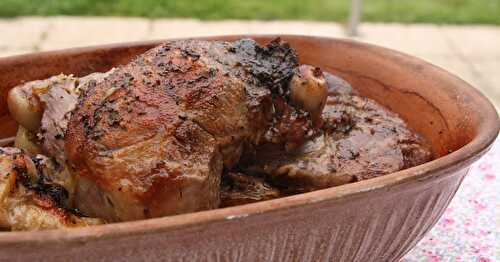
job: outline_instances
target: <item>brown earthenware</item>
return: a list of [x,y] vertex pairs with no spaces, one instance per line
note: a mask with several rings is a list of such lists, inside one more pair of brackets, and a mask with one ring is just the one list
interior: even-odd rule
[[[181,260],[222,261],[390,261],[401,259],[436,222],[454,195],[471,164],[487,151],[499,132],[499,118],[494,108],[483,95],[465,82],[441,69],[414,57],[376,46],[338,39],[297,36],[280,36],[298,51],[301,62],[319,66],[346,79],[363,95],[374,99],[400,115],[415,130],[427,138],[439,158],[426,164],[374,179],[285,198],[240,206],[147,220],[114,224],[69,230],[57,230],[33,232],[0,232],[0,259],[8,261],[42,259],[49,261],[88,260],[150,260],[173,261]],[[16,124],[9,118],[4,97],[10,88],[24,81],[44,78],[61,73],[83,75],[97,71],[105,71],[114,66],[125,63],[138,54],[160,42],[156,41],[101,46],[31,54],[0,59],[0,138],[13,136]],[[268,41],[276,36],[247,36],[262,42]],[[211,37],[211,39],[235,40],[243,36]]]

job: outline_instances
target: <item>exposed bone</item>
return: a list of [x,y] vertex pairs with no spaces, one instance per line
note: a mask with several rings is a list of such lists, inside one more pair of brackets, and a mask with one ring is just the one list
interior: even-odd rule
[[324,75],[320,68],[315,67],[308,65],[301,65],[298,70],[298,71],[292,78],[290,83],[291,97],[292,102],[311,114],[312,119],[316,122],[320,120],[323,109],[325,105],[328,93],[328,87]]

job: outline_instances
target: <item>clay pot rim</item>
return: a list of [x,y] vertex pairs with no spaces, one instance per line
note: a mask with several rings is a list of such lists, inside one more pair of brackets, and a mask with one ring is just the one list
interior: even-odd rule
[[[366,192],[388,188],[396,185],[427,180],[441,176],[451,175],[465,165],[469,165],[485,153],[492,145],[499,133],[500,127],[499,117],[495,108],[484,95],[464,81],[440,68],[415,57],[393,50],[370,44],[344,39],[295,35],[231,35],[204,37],[197,37],[197,39],[218,39],[223,37],[234,39],[259,37],[308,38],[314,41],[334,41],[338,43],[364,49],[378,56],[403,60],[406,64],[424,66],[429,74],[436,74],[448,81],[453,81],[456,88],[469,96],[474,97],[475,112],[481,112],[485,120],[477,128],[477,132],[474,138],[468,143],[454,152],[421,165],[380,177],[354,183],[256,203],[159,218],[109,224],[82,228],[49,230],[28,232],[0,232],[0,246],[21,244],[55,242],[75,242],[113,238],[174,230],[180,228],[205,225],[225,220],[239,219],[258,214],[276,212],[280,210],[299,207],[312,203],[335,200],[343,200],[361,195]],[[123,43],[91,46],[13,56],[0,59],[6,62],[11,61],[26,61],[34,57],[39,57],[59,55],[69,55],[84,52],[90,52],[104,48],[109,49],[131,46],[141,46],[159,43],[163,41],[141,41]]]

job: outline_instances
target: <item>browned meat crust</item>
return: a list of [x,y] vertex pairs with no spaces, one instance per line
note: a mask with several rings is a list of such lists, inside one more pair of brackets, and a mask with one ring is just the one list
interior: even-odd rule
[[276,146],[267,144],[259,148],[254,155],[245,156],[241,164],[242,170],[248,174],[263,175],[266,179],[287,192],[296,193],[334,186],[371,178],[387,174],[427,162],[432,159],[432,154],[421,137],[409,130],[404,121],[395,114],[382,107],[373,100],[355,95],[350,87],[344,82],[327,75],[327,80],[331,86],[330,95],[323,113],[323,133],[312,140],[308,141],[295,151],[291,152],[285,152]]
[[[290,140],[303,140],[310,128],[310,121],[305,113],[287,106],[286,100],[278,107],[272,106],[288,96],[288,81],[297,66],[297,56],[287,44],[275,41],[264,47],[258,46],[253,40],[241,40],[233,43],[212,41],[177,41],[166,43],[147,52],[123,67],[119,68],[103,81],[92,86],[82,95],[71,119],[65,139],[66,150],[72,169],[79,177],[76,202],[79,208],[90,215],[102,217],[112,221],[148,218],[218,207],[220,178],[223,166],[228,168],[234,165],[246,146],[257,145],[266,140],[280,143]],[[301,132],[280,130],[283,122],[287,122],[286,126],[300,126]]]

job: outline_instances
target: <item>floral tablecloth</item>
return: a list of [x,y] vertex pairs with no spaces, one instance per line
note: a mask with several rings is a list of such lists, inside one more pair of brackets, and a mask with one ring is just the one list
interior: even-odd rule
[[438,223],[402,261],[406,262],[421,261],[439,262],[443,261],[484,262],[500,262],[500,138],[498,138],[490,152],[474,164],[451,203]]

